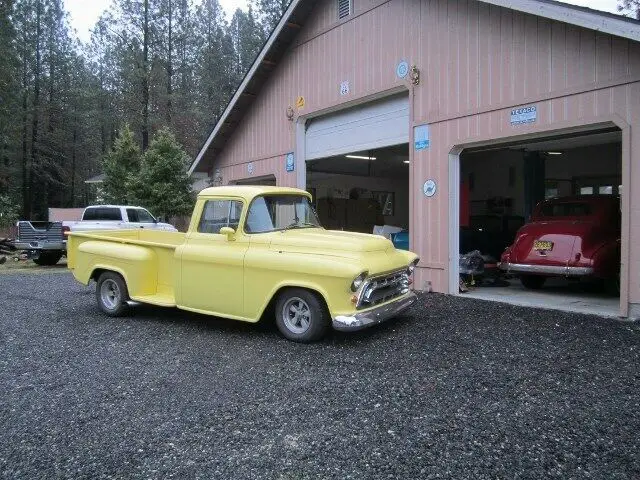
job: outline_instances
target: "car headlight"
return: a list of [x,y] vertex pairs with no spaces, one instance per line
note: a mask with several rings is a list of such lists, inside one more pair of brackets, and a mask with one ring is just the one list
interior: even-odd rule
[[355,292],[361,287],[365,280],[368,274],[368,272],[364,271],[366,272],[363,272],[354,279],[351,285],[351,289],[354,293]]

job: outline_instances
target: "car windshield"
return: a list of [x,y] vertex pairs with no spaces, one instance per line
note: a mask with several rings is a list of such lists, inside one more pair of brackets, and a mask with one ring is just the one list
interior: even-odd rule
[[303,228],[321,228],[319,221],[309,201],[308,197],[300,195],[266,195],[255,198],[252,202],[247,214],[245,229],[247,233],[263,233],[281,230]]
[[542,206],[540,213],[541,217],[577,217],[588,216],[592,213],[590,204],[583,202],[566,202],[562,203],[552,203]]

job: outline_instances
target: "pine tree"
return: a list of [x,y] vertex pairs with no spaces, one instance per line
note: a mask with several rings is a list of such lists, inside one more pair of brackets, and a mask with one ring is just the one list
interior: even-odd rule
[[621,12],[628,12],[637,19],[640,20],[640,0],[618,0],[618,10]]
[[258,14],[262,23],[265,35],[269,36],[273,30],[277,25],[286,11],[292,0],[254,0]]
[[13,116],[18,107],[17,94],[19,88],[17,80],[18,76],[18,60],[14,42],[15,38],[15,32],[10,17],[12,10],[12,1],[8,0],[0,3],[0,195],[8,195],[11,188],[11,181],[14,165],[12,160],[15,155],[15,146],[18,133]]
[[249,69],[262,47],[265,38],[258,22],[250,5],[247,12],[237,9],[232,19],[230,27],[231,37],[233,41],[234,53],[234,68],[238,84]]
[[156,134],[148,149],[143,156],[139,173],[133,181],[132,189],[135,193],[137,203],[147,208],[155,214],[167,219],[174,216],[188,215],[193,209],[194,194],[191,188],[191,181],[187,173],[187,168],[190,163],[190,159],[169,129],[163,128]]
[[217,0],[205,0],[197,8],[195,18],[195,37],[197,61],[194,72],[195,76],[194,81],[197,93],[194,109],[196,128],[201,143],[211,130],[221,115],[237,84],[237,78],[233,67],[234,50],[231,38],[227,32],[228,28],[222,8]]
[[105,177],[103,185],[103,191],[106,203],[123,204],[130,204],[134,199],[133,187],[140,172],[141,164],[141,151],[134,138],[132,131],[127,125],[122,129],[115,142],[112,150],[104,157],[103,164],[103,168]]

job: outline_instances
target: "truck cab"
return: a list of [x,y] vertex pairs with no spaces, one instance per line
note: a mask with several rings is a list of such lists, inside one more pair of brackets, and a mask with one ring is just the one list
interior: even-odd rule
[[175,227],[167,223],[160,222],[147,210],[138,206],[110,205],[96,205],[86,207],[80,222],[69,222],[64,224],[72,231],[103,229],[107,230],[127,228],[145,228],[163,230],[176,231]]

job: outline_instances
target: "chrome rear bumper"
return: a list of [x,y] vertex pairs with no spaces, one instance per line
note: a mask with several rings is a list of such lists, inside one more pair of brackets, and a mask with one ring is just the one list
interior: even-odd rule
[[584,276],[593,275],[594,269],[590,267],[558,266],[521,264],[513,263],[503,262],[498,264],[498,267],[502,270],[509,272],[529,274],[551,275],[572,276]]
[[385,321],[389,319],[397,316],[412,305],[416,301],[417,297],[414,292],[410,292],[405,296],[392,302],[370,310],[361,312],[357,312],[352,315],[343,315],[335,317],[332,322],[334,330],[345,331],[353,331],[360,330]]

